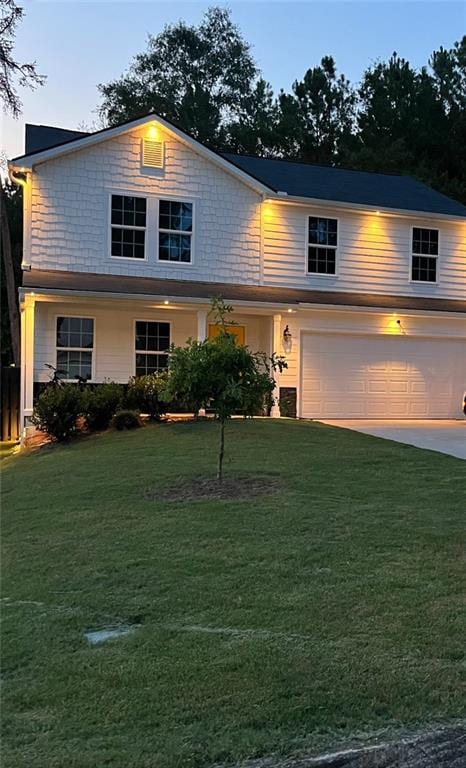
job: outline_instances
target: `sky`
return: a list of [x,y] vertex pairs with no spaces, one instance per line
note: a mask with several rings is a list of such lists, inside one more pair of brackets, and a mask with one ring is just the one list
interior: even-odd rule
[[387,59],[394,50],[418,67],[425,64],[434,48],[449,47],[466,32],[466,1],[380,0],[361,2],[334,0],[284,2],[280,0],[189,2],[148,0],[141,2],[134,0],[68,1],[22,0],[25,16],[18,29],[15,56],[22,61],[36,60],[39,73],[47,75],[46,85],[34,91],[22,90],[23,114],[17,121],[3,115],[0,127],[0,147],[9,158],[22,153],[24,145],[24,122],[92,130],[98,119],[97,109],[100,101],[97,85],[117,78],[125,71],[134,55],[144,50],[148,34],[156,35],[167,24],[183,19],[196,25],[209,5],[227,5],[232,11],[232,17],[250,44],[258,65],[275,90],[286,89],[310,67],[315,66],[324,55],[333,55],[339,70],[355,83],[359,80],[364,69],[379,59]]

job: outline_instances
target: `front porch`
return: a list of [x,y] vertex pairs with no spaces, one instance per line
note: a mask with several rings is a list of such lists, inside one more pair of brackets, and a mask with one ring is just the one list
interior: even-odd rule
[[[27,427],[33,411],[35,397],[40,386],[50,381],[52,373],[49,366],[69,371],[69,380],[75,380],[78,375],[87,376],[90,382],[98,384],[107,380],[126,384],[132,376],[151,372],[165,366],[167,361],[167,351],[171,343],[181,347],[190,337],[201,341],[215,334],[216,328],[209,301],[175,300],[162,298],[92,296],[38,292],[23,290],[21,300],[22,344],[21,385],[21,429]],[[254,351],[277,352],[283,355],[282,314],[272,313],[268,308],[235,305],[232,320],[238,339]],[[272,415],[281,415],[276,407]]]

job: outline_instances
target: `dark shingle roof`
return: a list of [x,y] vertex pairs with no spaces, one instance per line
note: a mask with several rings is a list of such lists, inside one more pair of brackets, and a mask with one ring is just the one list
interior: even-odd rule
[[[408,176],[361,171],[282,160],[227,153],[222,153],[223,157],[240,169],[273,190],[284,192],[291,196],[338,202],[358,205],[466,217],[466,206],[432,189],[426,185]],[[26,155],[64,144],[91,134],[84,132],[47,126],[27,124],[26,129]]]
[[225,153],[225,157],[240,168],[277,191],[282,191],[291,196],[306,197],[359,205],[443,214],[458,216],[466,216],[466,207],[408,176],[404,176],[360,171],[282,160],[270,159]]
[[46,289],[100,292],[178,298],[196,298],[208,300],[213,296],[221,296],[228,301],[249,302],[261,302],[297,306],[304,304],[355,306],[382,308],[392,311],[404,309],[441,311],[466,313],[466,301],[459,300],[413,296],[398,296],[351,292],[270,287],[212,282],[179,280],[105,274],[33,269],[23,273],[23,286],[32,289]]
[[81,137],[88,135],[86,132],[66,129],[50,126],[26,124],[25,129],[25,155],[44,150]]

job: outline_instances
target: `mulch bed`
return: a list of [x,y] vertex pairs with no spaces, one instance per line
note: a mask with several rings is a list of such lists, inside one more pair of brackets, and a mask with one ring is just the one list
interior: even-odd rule
[[229,500],[249,498],[274,494],[281,490],[283,486],[281,479],[273,475],[229,475],[220,483],[215,477],[197,477],[188,480],[182,477],[177,478],[168,486],[160,488],[150,488],[145,491],[144,498],[151,501],[176,501],[181,502],[203,500]]

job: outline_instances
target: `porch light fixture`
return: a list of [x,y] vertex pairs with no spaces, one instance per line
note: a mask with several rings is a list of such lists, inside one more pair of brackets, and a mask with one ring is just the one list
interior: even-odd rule
[[164,305],[169,305],[170,301],[169,303],[169,300],[164,300]]
[[283,334],[283,345],[284,349],[287,353],[291,352],[292,344],[292,335],[287,324],[284,329]]

